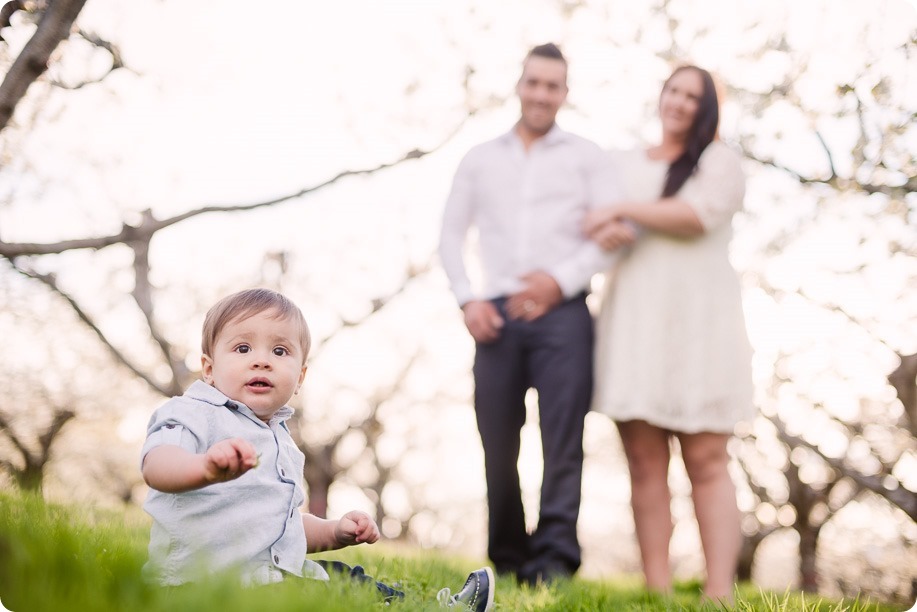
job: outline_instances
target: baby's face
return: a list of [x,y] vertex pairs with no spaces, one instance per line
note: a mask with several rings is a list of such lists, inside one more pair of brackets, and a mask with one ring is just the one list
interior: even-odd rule
[[292,318],[278,319],[274,311],[264,311],[246,318],[230,321],[216,336],[212,349],[213,355],[204,355],[202,359],[202,373],[204,381],[212,385],[228,397],[246,405],[263,421],[268,422],[276,411],[287,403],[302,383],[306,370],[298,327]]

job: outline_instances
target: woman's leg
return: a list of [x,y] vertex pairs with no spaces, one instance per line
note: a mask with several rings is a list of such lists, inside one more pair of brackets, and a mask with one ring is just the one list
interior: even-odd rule
[[667,479],[670,454],[668,431],[649,424],[644,421],[617,422],[628,464],[631,481],[631,499],[637,540],[640,549],[647,588],[667,593],[671,588],[671,571],[669,565],[669,547],[672,531],[672,524],[670,504],[671,500]]
[[706,562],[707,576],[705,595],[711,599],[732,602],[737,566],[742,540],[740,523],[741,516],[737,506],[735,486],[728,472],[729,455],[726,448],[730,435],[711,433],[678,434],[687,473],[692,485],[692,496]]

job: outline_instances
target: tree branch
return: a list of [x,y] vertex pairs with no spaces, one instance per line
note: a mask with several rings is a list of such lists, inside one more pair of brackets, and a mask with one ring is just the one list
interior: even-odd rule
[[814,445],[800,437],[789,434],[786,430],[783,422],[776,416],[771,419],[776,427],[781,438],[787,443],[795,447],[804,447],[815,453],[830,466],[862,488],[870,491],[882,497],[905,512],[912,520],[917,521],[917,495],[901,486],[892,490],[885,487],[882,482],[883,479],[876,475],[865,475],[847,466],[843,460],[829,457],[825,455]]
[[276,198],[250,204],[236,205],[210,205],[201,207],[164,220],[156,220],[147,210],[140,226],[132,226],[124,223],[120,232],[113,235],[60,241],[53,243],[10,243],[0,240],[0,256],[10,259],[20,256],[58,254],[71,250],[86,249],[100,250],[109,246],[143,240],[149,241],[151,236],[162,229],[200,215],[219,212],[232,213],[248,211],[271,206],[310,194],[332,185],[344,178],[372,174],[388,169],[410,160],[419,159],[433,153],[445,145],[475,112],[472,110],[444,140],[429,150],[414,149],[406,153],[399,159],[368,168],[353,170],[346,170],[316,185]]
[[19,452],[27,466],[30,462],[31,451],[25,446],[23,441],[18,437],[12,429],[9,422],[4,415],[0,411],[0,431],[5,432],[6,436]]
[[97,35],[86,31],[81,28],[77,28],[77,33],[88,42],[95,46],[103,49],[109,52],[112,57],[112,66],[109,73],[117,69],[125,67],[119,48],[115,44],[103,39]]
[[95,334],[118,362],[122,364],[143,381],[154,391],[166,397],[173,395],[171,387],[167,388],[157,383],[154,379],[132,363],[128,357],[122,353],[110,342],[102,331],[95,323],[91,316],[82,309],[75,299],[61,289],[57,284],[53,275],[45,275],[25,269],[11,261],[13,268],[23,275],[40,281],[65,300],[77,315]]
[[[160,331],[154,315],[153,290],[149,277],[150,268],[149,261],[149,248],[152,235],[128,243],[134,254],[134,287],[131,293],[135,302],[143,314],[152,337],[159,347],[160,351],[172,374],[171,381],[169,385],[169,395],[181,395],[189,371],[183,360],[174,358],[171,344]],[[147,210],[143,214],[145,223],[153,220],[151,211]]]
[[46,9],[34,34],[12,65],[0,85],[0,131],[7,126],[19,102],[25,95],[30,86],[46,69],[50,56],[60,43],[69,36],[71,27],[87,0],[52,0]]
[[745,147],[745,156],[753,161],[782,171],[788,174],[801,184],[805,185],[814,184],[820,184],[829,186],[840,191],[858,191],[868,194],[882,194],[892,198],[903,199],[906,194],[917,191],[917,177],[910,177],[903,185],[891,185],[871,183],[835,176],[827,178],[819,178],[807,177],[771,159],[760,157],[752,153]]
[[820,131],[816,130],[814,132],[825,152],[830,170],[830,175],[829,180],[835,180],[838,176],[835,166],[833,156],[829,148]]
[[[806,300],[811,304],[820,308],[826,311],[834,312],[841,315],[868,335],[871,339],[889,350],[893,350],[886,340],[880,337],[867,325],[849,312],[841,305],[820,300],[813,297],[801,287],[794,291],[786,293],[798,296]],[[782,292],[765,280],[764,276],[758,275],[757,280],[758,286],[772,296],[778,295]]]
[[895,388],[899,400],[904,407],[910,433],[913,437],[917,438],[917,353],[909,355],[898,354],[900,364],[887,378],[891,386]]
[[[0,29],[11,26],[11,18],[13,14],[24,7],[23,3],[19,0],[10,0],[4,4],[0,10]],[[1,33],[0,35],[0,41],[4,40]]]
[[59,88],[69,90],[78,90],[88,85],[102,82],[106,77],[116,70],[125,68],[120,50],[115,44],[103,39],[97,35],[78,28],[75,33],[94,46],[105,50],[111,55],[112,61],[112,65],[101,76],[87,80],[81,81],[74,85],[68,84],[55,80],[50,83]]
[[66,423],[76,416],[74,412],[68,409],[55,408],[52,422],[47,431],[38,438],[41,449],[41,456],[42,464],[47,462],[50,452],[50,448],[54,440]]

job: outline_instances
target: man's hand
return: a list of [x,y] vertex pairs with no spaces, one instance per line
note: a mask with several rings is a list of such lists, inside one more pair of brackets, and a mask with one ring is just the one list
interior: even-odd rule
[[252,444],[241,438],[231,438],[219,442],[210,447],[204,455],[204,478],[210,483],[229,481],[237,478],[257,465],[258,461],[256,450]]
[[334,537],[337,544],[341,547],[350,546],[355,544],[364,543],[372,544],[379,540],[380,534],[379,529],[375,521],[367,513],[360,511],[350,511],[338,520],[334,530]]
[[519,292],[509,297],[506,303],[507,314],[512,319],[520,319],[526,321],[532,321],[546,314],[563,301],[563,295],[559,286],[553,277],[544,271],[536,271],[521,277],[525,287]]
[[498,339],[504,323],[502,316],[492,302],[483,300],[475,300],[466,303],[462,308],[466,327],[476,342],[481,343],[492,343]]

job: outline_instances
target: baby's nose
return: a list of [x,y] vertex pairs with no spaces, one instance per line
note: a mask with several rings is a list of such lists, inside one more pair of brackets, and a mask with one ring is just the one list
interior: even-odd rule
[[270,369],[270,360],[265,357],[257,357],[252,364],[253,367],[259,369]]

